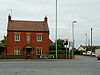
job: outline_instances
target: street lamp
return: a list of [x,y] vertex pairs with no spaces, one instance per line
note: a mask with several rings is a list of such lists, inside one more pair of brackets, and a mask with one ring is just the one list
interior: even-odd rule
[[57,58],[57,0],[56,1],[56,14],[55,12],[56,18],[56,30],[55,28],[56,32],[56,37],[55,35],[56,38],[56,42],[55,40],[56,44],[56,60]]
[[85,34],[86,38],[86,47],[87,45],[87,34]]
[[91,29],[91,57],[92,55],[92,27]]
[[[85,34],[86,38],[86,47],[87,45],[87,34]],[[86,48],[86,54],[87,52],[87,46]]]
[[74,56],[74,51],[73,53],[74,45],[74,41],[75,43],[74,36],[74,24],[78,21],[73,21],[72,24],[72,40],[73,44],[72,49],[72,59]]
[[73,45],[72,50],[74,47],[74,41],[75,43],[74,36],[74,24],[78,21],[73,21],[72,24],[72,35]]

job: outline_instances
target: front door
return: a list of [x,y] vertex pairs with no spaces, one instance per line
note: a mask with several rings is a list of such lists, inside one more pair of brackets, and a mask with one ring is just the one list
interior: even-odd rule
[[31,56],[32,48],[26,48],[26,52],[27,58],[31,58]]

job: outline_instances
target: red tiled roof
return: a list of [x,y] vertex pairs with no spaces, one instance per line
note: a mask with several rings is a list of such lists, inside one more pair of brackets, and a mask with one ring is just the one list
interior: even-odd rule
[[8,26],[7,30],[10,31],[8,30],[15,31],[44,31],[49,32],[48,23],[45,21],[22,21],[16,20],[12,20],[8,22]]
[[[82,47],[85,49],[86,48],[92,47],[90,46],[79,46]],[[94,47],[97,49],[100,49],[100,46],[91,46]]]

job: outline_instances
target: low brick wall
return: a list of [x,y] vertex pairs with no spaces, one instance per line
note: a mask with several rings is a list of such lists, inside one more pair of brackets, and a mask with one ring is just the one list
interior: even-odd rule
[[0,55],[0,59],[26,59],[28,57],[25,55]]

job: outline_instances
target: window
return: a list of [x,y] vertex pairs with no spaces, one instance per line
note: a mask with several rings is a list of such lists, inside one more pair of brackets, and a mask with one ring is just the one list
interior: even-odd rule
[[18,47],[17,46],[14,50],[14,55],[20,55],[20,48]]
[[42,35],[43,34],[39,33],[37,35],[37,42],[42,42]]
[[42,47],[38,47],[37,50],[37,55],[42,55]]
[[31,33],[26,33],[26,42],[29,43],[30,43],[30,39],[32,39],[30,37]]
[[15,33],[15,41],[20,41],[20,33]]

